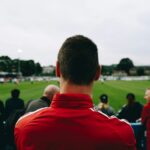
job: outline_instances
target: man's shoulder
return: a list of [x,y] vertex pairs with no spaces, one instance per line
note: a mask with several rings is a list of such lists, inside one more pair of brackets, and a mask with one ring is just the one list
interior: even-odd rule
[[32,100],[29,105],[33,105],[37,103],[40,103],[41,101],[41,99],[34,99],[36,100]]
[[12,98],[7,98],[6,101],[7,104],[9,102],[12,101]]
[[101,124],[105,124],[105,128],[106,127],[108,132],[112,132],[116,134],[119,138],[120,136],[120,139],[126,143],[126,142],[130,142],[131,139],[133,143],[134,141],[134,135],[133,130],[130,124],[126,121],[122,119],[118,119],[117,117],[113,116],[110,117],[104,114],[100,111],[97,112],[95,112],[96,114],[96,118],[98,118],[96,119],[101,118],[99,122],[97,123]]
[[36,99],[38,100],[34,100],[29,103],[27,108],[26,111],[27,112],[32,112],[41,108],[48,107],[48,104],[44,101],[41,99]]
[[42,113],[48,110],[46,109],[48,108],[42,108],[40,109],[39,109],[33,112],[30,112],[26,114],[19,118],[19,119],[16,124],[16,128],[22,128],[26,127],[26,125],[30,123],[36,118],[40,115],[41,117],[42,115]]
[[18,98],[18,100],[23,101],[24,101],[22,98]]
[[139,102],[135,102],[135,107],[143,107],[143,105]]
[[36,99],[36,100],[31,101],[29,105],[41,105],[48,106],[48,105],[44,100],[40,99]]
[[17,101],[21,103],[23,102],[24,104],[24,100],[20,98],[19,97]]
[[123,119],[119,119],[115,116],[108,116],[102,112],[101,111],[97,111],[93,109],[92,110],[94,113],[95,111],[95,116],[98,118],[100,118],[104,121],[106,121],[112,124],[112,125],[116,126],[120,125],[118,126],[122,125],[125,126],[123,125],[128,126],[130,127],[130,125],[127,121]]

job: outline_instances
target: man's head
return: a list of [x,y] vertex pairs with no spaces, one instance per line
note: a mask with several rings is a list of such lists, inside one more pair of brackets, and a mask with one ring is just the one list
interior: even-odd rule
[[126,97],[127,98],[128,104],[130,104],[134,103],[135,99],[135,95],[132,93],[128,93]]
[[106,94],[102,94],[100,97],[100,101],[103,103],[107,104],[108,102],[108,96]]
[[47,97],[49,100],[52,100],[54,95],[57,93],[59,93],[59,87],[55,85],[49,85],[44,89],[43,96]]
[[16,89],[13,89],[11,92],[11,96],[14,98],[18,98],[20,94],[20,90]]
[[150,88],[148,88],[145,92],[145,94],[144,99],[148,101],[146,102],[150,102]]
[[[94,81],[95,80],[99,78],[100,71],[99,66],[98,57],[98,53],[97,46],[91,40],[86,37],[79,35],[68,38],[66,41],[65,41],[59,51],[58,56],[57,70],[56,71],[58,76],[62,77],[65,81],[68,81],[74,84],[79,85],[88,85]],[[59,65],[59,70],[58,68]]]

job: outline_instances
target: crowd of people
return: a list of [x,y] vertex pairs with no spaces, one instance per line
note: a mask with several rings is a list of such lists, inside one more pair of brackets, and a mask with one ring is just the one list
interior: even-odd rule
[[0,139],[0,150],[16,150],[16,147],[14,139],[14,128],[16,123],[19,118],[27,113],[35,111],[41,108],[48,107],[50,106],[52,100],[54,95],[59,92],[59,87],[55,85],[49,85],[44,89],[42,97],[41,98],[34,100],[29,100],[25,106],[24,101],[24,100],[20,98],[20,90],[18,89],[14,89],[11,91],[11,95],[10,98],[7,99],[4,107],[4,104],[1,100],[0,103],[0,135],[3,135],[0,137],[3,137],[1,141]]
[[124,119],[131,123],[138,122],[141,117],[142,109],[143,109],[143,105],[137,101],[136,102],[135,95],[132,93],[128,93],[126,96],[127,102],[118,112],[114,112],[116,111],[109,105],[108,96],[109,95],[105,94],[100,95],[100,102],[96,108],[96,109],[101,111],[105,114],[109,116],[115,115],[116,116],[120,119]]
[[[23,115],[37,110],[45,107],[49,107],[53,98],[53,96],[57,93],[59,93],[59,87],[55,85],[48,85],[44,90],[41,98],[34,100],[29,100],[25,106],[24,102],[25,101],[20,98],[19,99],[20,91],[17,89],[13,89],[11,92],[11,97],[6,100],[5,107],[2,101],[0,101],[1,127],[3,122],[4,124],[5,122],[5,133],[3,133],[5,140],[6,141],[1,143],[5,149],[11,148],[15,150],[16,148],[14,140],[14,130],[15,124],[19,118]],[[95,108],[98,111],[100,111],[109,116],[115,116],[120,119],[124,119],[129,122],[132,123],[139,121],[140,121],[141,116],[143,107],[144,106],[135,100],[135,95],[132,93],[128,93],[126,97],[127,99],[127,104],[125,104],[117,113],[109,104],[108,95],[106,94],[101,94],[99,98],[100,102]],[[145,114],[142,121],[144,125],[147,117],[149,117],[146,115],[150,113],[144,112]]]
[[141,120],[142,124],[146,126],[147,134],[147,149],[150,150],[150,89],[146,89],[145,97],[147,104],[143,107],[140,103],[136,101],[135,95],[132,93],[128,93],[126,97],[127,99],[127,104],[123,106],[119,112],[115,112],[113,108],[109,104],[109,97],[106,93],[99,96],[100,102],[98,106],[94,106],[92,98],[92,90],[94,81],[99,79],[101,70],[98,60],[98,52],[96,44],[89,38],[79,35],[66,39],[59,51],[56,66],[56,73],[60,80],[60,87],[53,85],[48,85],[44,90],[42,97],[36,100],[30,100],[25,107],[24,101],[20,97],[20,91],[14,88],[11,92],[11,97],[6,101],[5,106],[0,100],[0,134],[5,138],[1,138],[0,143],[0,149],[5,150],[60,150],[98,150],[102,149],[107,150],[113,149],[118,150],[136,150],[136,141],[133,130],[129,124]]

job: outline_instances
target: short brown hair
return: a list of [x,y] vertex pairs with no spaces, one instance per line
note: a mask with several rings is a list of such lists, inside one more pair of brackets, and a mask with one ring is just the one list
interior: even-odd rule
[[87,85],[91,83],[93,81],[96,74],[96,72],[99,66],[98,57],[98,52],[96,44],[91,40],[88,38],[81,35],[75,35],[77,36],[70,37],[65,41],[59,51],[58,56],[58,62],[60,66],[60,70],[62,74],[62,77],[66,80],[68,80],[75,84],[82,85]]

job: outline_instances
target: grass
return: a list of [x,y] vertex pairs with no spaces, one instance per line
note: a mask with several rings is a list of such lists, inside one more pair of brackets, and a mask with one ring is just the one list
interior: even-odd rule
[[46,82],[47,81],[39,82],[38,81],[33,83],[29,82],[23,82],[18,85],[16,84],[10,83],[0,84],[0,100],[1,98],[4,102],[9,96],[10,98],[10,91],[15,88],[21,89],[20,90],[21,92],[20,97],[26,102],[31,99],[36,99],[41,97],[44,89],[47,85],[52,84],[57,84],[57,82],[56,81]]
[[[143,98],[145,90],[148,87],[150,87],[150,81],[105,81],[103,84],[99,81],[98,81],[94,83],[93,94],[93,100],[95,105],[97,105],[99,102],[99,96],[104,93],[108,94],[109,98],[109,102],[112,107],[117,111],[121,108],[122,105],[126,103],[126,97],[127,93],[131,92],[135,94],[136,96],[137,101],[141,102],[143,105],[145,102],[145,100]],[[31,99],[36,99],[40,97],[41,97],[43,90],[48,84],[58,84],[57,81],[45,82],[47,81],[37,82],[39,81],[33,83],[33,84],[29,82],[23,82],[18,85],[12,83],[0,84],[0,99],[2,99],[5,103],[5,101],[9,96],[10,98],[10,91],[15,88],[17,88],[21,90],[21,94],[20,97],[26,102]]]

